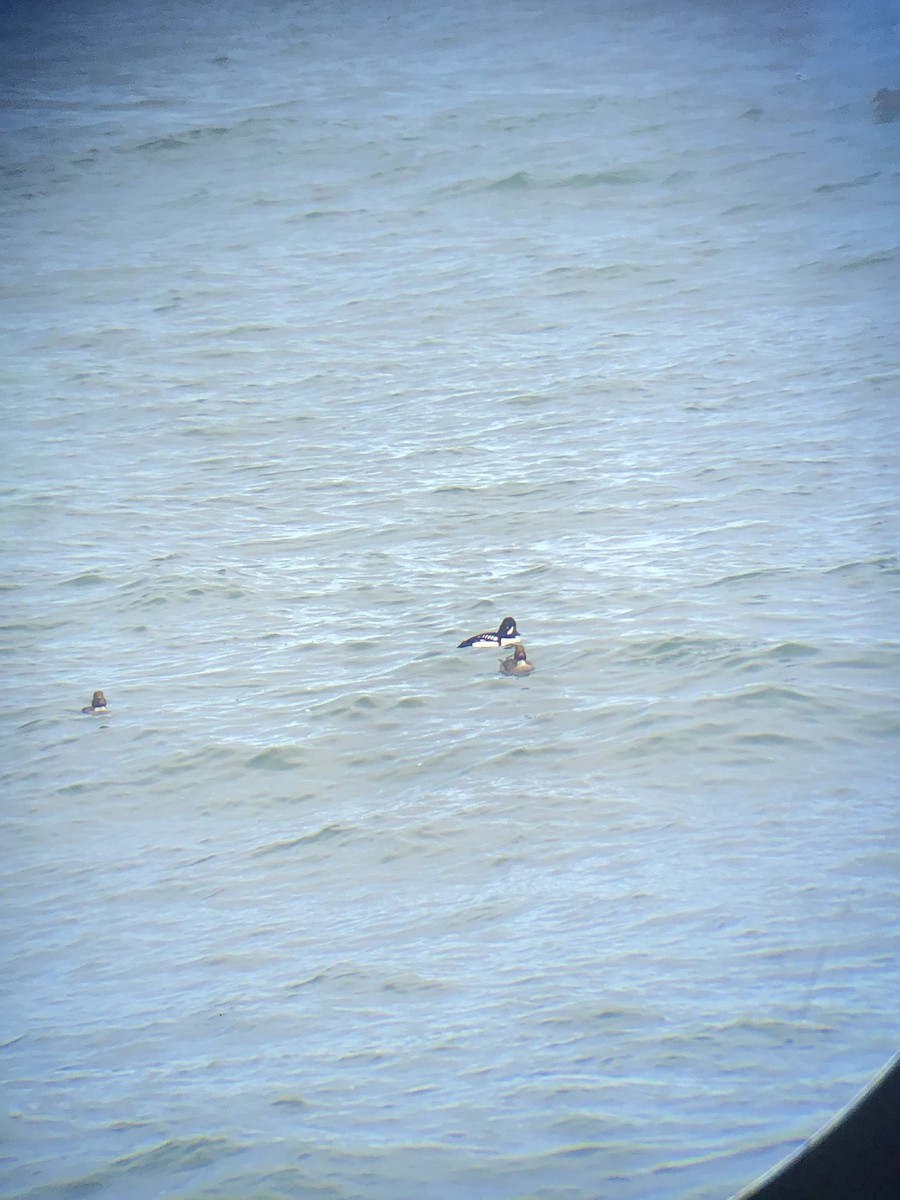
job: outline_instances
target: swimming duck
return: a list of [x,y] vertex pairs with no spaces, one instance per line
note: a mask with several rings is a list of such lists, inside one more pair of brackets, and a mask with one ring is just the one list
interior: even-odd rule
[[496,632],[488,632],[475,635],[461,642],[457,648],[477,647],[475,648],[490,647],[495,648],[518,644],[521,640],[517,630],[515,620],[511,617],[505,617]]
[[98,690],[93,693],[91,705],[85,707],[81,710],[83,714],[94,715],[102,715],[108,713],[107,701],[102,690]]
[[527,674],[534,670],[534,665],[527,661],[526,652],[524,645],[517,645],[512,656],[500,662],[500,671],[507,675],[519,676]]

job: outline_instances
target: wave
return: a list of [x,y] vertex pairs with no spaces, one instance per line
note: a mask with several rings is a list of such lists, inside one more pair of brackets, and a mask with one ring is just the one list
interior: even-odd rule
[[280,771],[293,770],[303,764],[303,757],[294,746],[273,746],[252,756],[247,762],[247,767],[253,770]]
[[134,1187],[143,1194],[151,1176],[157,1176],[160,1187],[168,1190],[175,1173],[194,1171],[219,1163],[224,1157],[241,1153],[248,1147],[226,1136],[199,1135],[191,1137],[171,1138],[150,1147],[115,1159],[84,1175],[61,1180],[19,1194],[19,1200],[69,1200],[73,1196],[98,1194],[121,1195],[123,1190],[130,1192]]
[[876,171],[855,178],[851,180],[823,184],[816,187],[814,191],[825,194],[864,186],[881,177],[882,172]]
[[186,130],[182,132],[149,139],[136,145],[133,150],[138,153],[157,153],[183,149],[203,140],[225,137],[233,131],[231,127],[219,126],[203,126]]
[[[591,188],[605,186],[626,186],[646,182],[651,178],[645,169],[629,168],[622,168],[617,170],[607,170],[590,173],[578,173],[560,180],[550,182],[548,186],[556,188]],[[681,173],[676,173],[666,178],[665,183],[681,182]]]
[[336,840],[343,840],[350,836],[354,836],[359,830],[344,825],[329,823],[312,832],[301,835],[297,837],[276,841],[256,848],[251,852],[253,857],[262,857],[276,854],[281,855],[308,846]]
[[485,192],[519,190],[534,187],[534,182],[531,176],[526,172],[520,171],[489,184],[484,187]]
[[[559,177],[549,176],[538,176],[526,170],[520,170],[492,180],[476,179],[461,179],[436,190],[433,194],[436,198],[457,194],[484,192],[489,193],[552,190],[564,189],[583,190],[606,187],[617,188],[652,182],[655,176],[644,168],[624,167],[619,169],[590,172],[577,172]],[[676,172],[663,179],[664,184],[682,183],[681,173]]]
[[794,269],[799,272],[832,273],[853,273],[885,267],[895,268],[900,260],[900,247],[890,247],[855,256],[841,258],[825,257],[801,264]]

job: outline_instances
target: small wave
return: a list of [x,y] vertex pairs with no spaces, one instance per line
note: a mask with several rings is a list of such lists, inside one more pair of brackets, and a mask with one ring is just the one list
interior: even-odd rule
[[[313,221],[344,217],[350,215],[356,215],[364,210],[315,209],[301,214],[300,219],[307,221]],[[295,219],[292,218],[288,223],[293,223]]]
[[70,587],[86,587],[108,582],[100,572],[88,571],[63,581],[63,586]]
[[733,644],[716,638],[701,638],[675,635],[667,638],[643,640],[628,645],[627,650],[629,657],[636,660],[662,663],[685,660],[707,659],[711,657],[718,657],[733,649]]
[[894,555],[883,555],[868,559],[852,560],[839,564],[824,571],[825,575],[847,575],[873,568],[877,571],[892,574],[900,573],[900,560]]
[[866,185],[876,179],[880,178],[881,172],[877,171],[856,178],[851,180],[824,184],[818,186],[813,190],[818,193],[822,193],[826,194]]
[[791,661],[813,657],[821,654],[821,649],[808,643],[788,641],[759,649],[750,656],[747,661],[756,661],[768,659],[773,659],[777,661]]
[[226,127],[212,126],[194,128],[178,134],[172,134],[157,138],[153,138],[141,143],[134,147],[134,151],[155,153],[164,152],[186,148],[192,143],[211,137],[220,137],[228,134],[232,131]]
[[302,764],[302,758],[294,748],[285,746],[270,747],[263,751],[252,756],[247,763],[248,768],[273,771],[290,770]]
[[731,1043],[735,1040],[734,1035],[751,1034],[759,1035],[763,1039],[781,1044],[787,1044],[793,1041],[799,1036],[811,1033],[828,1034],[835,1032],[833,1026],[803,1019],[789,1022],[770,1018],[755,1018],[749,1017],[720,1023],[713,1027],[711,1031],[724,1035],[723,1040]]
[[845,669],[881,672],[893,664],[895,668],[900,668],[900,648],[894,643],[882,642],[870,647],[857,648],[848,653],[833,653],[827,662],[822,665],[829,670],[845,670]]
[[[479,190],[490,192],[520,191],[543,188],[580,190],[604,187],[624,187],[645,182],[650,178],[646,171],[631,167],[614,170],[604,170],[593,172],[580,172],[558,179],[537,179],[527,171],[518,171],[498,179],[482,184]],[[460,181],[451,188],[440,189],[439,194],[449,194],[456,191],[467,191],[477,186],[476,181]]]
[[527,172],[517,172],[509,176],[503,178],[487,185],[484,190],[489,191],[498,191],[521,190],[529,188],[533,186],[533,181]]
[[253,851],[253,856],[258,857],[281,853],[325,841],[330,841],[349,834],[353,832],[349,827],[339,824],[329,824],[313,832],[289,839],[280,840],[258,848]]
[[237,1154],[246,1149],[244,1145],[225,1137],[201,1136],[187,1138],[172,1138],[153,1147],[111,1160],[108,1164],[80,1177],[59,1181],[54,1185],[40,1188],[24,1195],[37,1200],[52,1200],[92,1194],[122,1194],[122,1189],[131,1190],[123,1181],[133,1176],[140,1178],[142,1188],[146,1186],[148,1174],[157,1174],[169,1182],[176,1172],[195,1170],[217,1162],[227,1155]]
[[186,144],[182,138],[175,136],[166,136],[168,137],[150,139],[137,145],[134,149],[139,152],[149,151],[153,152],[170,150],[183,148]]
[[300,991],[308,987],[316,986],[324,982],[328,979],[328,973],[323,971],[314,974],[299,980],[292,981],[284,985],[284,991],[291,993]]
[[429,977],[425,977],[413,972],[407,974],[391,976],[381,984],[381,991],[405,995],[443,989],[447,986],[440,981]]
[[886,266],[895,267],[900,256],[900,248],[893,248],[879,251],[875,251],[868,254],[836,261],[832,259],[820,259],[802,264],[796,269],[801,272],[834,272],[845,273],[868,270],[874,268]]
[[789,706],[794,708],[801,707],[808,708],[813,707],[819,710],[826,707],[820,699],[796,688],[787,687],[782,685],[760,684],[729,693],[722,698],[736,705],[765,707],[766,709],[783,708]]
[[701,586],[710,589],[736,583],[753,582],[763,579],[782,576],[789,572],[789,567],[762,567],[726,574]]
[[893,711],[884,711],[864,715],[854,719],[853,726],[856,731],[864,735],[873,736],[879,739],[900,737],[900,717]]
[[230,747],[213,744],[198,750],[187,750],[172,755],[162,760],[157,760],[147,767],[146,778],[151,779],[157,776],[181,776],[188,772],[206,771],[212,766],[227,764],[231,767],[234,761],[234,751]]
[[735,734],[734,739],[736,743],[750,747],[799,746],[807,746],[812,750],[815,744],[809,739],[774,731],[760,731]]
[[742,203],[724,210],[722,217],[743,216],[747,213],[763,209],[764,206],[758,202]]
[[302,1111],[310,1108],[310,1103],[302,1097],[294,1095],[286,1095],[277,1098],[271,1101],[273,1107],[282,1107]]
[[[578,173],[560,181],[555,182],[551,186],[558,188],[590,188],[602,186],[626,186],[646,181],[647,176],[646,172],[633,168],[623,168],[618,170],[589,173]],[[672,176],[666,182],[673,180],[676,176]]]
[[334,990],[339,990],[352,994],[358,994],[370,986],[372,979],[370,972],[341,961],[327,968],[290,981],[283,985],[282,991],[290,995],[298,993],[312,987],[317,988],[326,986]]

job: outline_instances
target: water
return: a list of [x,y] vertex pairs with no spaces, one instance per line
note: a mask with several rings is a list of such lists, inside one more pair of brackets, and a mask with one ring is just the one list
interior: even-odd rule
[[[895,1052],[898,981],[897,680],[898,125],[874,123],[869,101],[878,86],[897,86],[898,9],[683,4],[237,4],[12,7],[5,12],[4,571],[4,1196],[436,1198],[726,1198],[813,1134]],[[457,642],[514,614],[537,670],[523,680],[500,677],[495,653],[455,650]],[[109,697],[108,719],[79,714],[97,686]]]

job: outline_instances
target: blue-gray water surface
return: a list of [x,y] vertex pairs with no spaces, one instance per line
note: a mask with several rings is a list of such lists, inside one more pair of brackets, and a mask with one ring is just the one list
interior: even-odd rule
[[[900,85],[898,5],[562,0],[196,3],[59,2],[3,10],[3,346],[3,1071],[6,1105],[0,1195],[24,1198],[314,1200],[724,1200],[796,1148],[857,1093],[897,1049],[900,844],[897,825],[898,635],[899,124],[874,120],[873,91]],[[498,673],[499,651],[455,648],[511,614],[536,670],[520,680]],[[109,699],[109,716],[81,715],[97,687]]]

